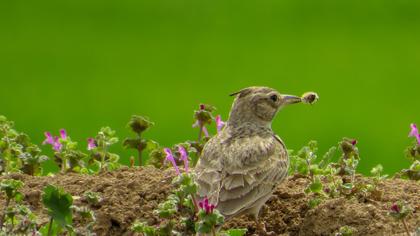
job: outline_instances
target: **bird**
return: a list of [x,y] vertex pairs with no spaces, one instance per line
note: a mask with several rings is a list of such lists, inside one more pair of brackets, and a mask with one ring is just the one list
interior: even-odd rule
[[267,232],[264,224],[257,219],[263,205],[270,199],[275,188],[287,178],[289,163],[288,153],[285,145],[281,138],[274,133],[271,126],[272,122],[278,111],[288,105],[302,102],[312,104],[318,99],[318,94],[311,92],[305,93],[302,97],[281,94],[274,89],[267,87],[259,87],[255,86],[243,89],[230,95],[235,97],[228,119],[224,128],[206,143],[194,171],[195,179],[198,186],[197,194],[199,199],[207,198],[225,218],[225,221],[246,214],[252,216],[261,235],[271,235],[275,232]]

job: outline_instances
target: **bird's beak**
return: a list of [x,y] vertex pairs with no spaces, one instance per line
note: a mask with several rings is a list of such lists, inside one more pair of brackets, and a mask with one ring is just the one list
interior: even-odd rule
[[286,105],[298,103],[302,102],[302,101],[301,97],[296,96],[292,95],[282,95],[283,101],[283,105]]

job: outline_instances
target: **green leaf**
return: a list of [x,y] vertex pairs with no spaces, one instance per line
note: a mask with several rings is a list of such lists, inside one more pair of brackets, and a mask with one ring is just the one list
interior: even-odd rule
[[246,234],[247,230],[248,229],[230,229],[226,231],[223,233],[227,235],[225,236],[244,236]]
[[148,226],[146,223],[137,221],[132,225],[131,230],[134,232],[138,233],[142,233],[146,236],[155,236],[157,235],[156,228],[152,227],[153,226]]
[[308,203],[309,207],[312,209],[318,206],[322,201],[322,199],[318,198],[312,198],[314,199],[310,199]]
[[296,159],[296,168],[298,173],[303,175],[307,175],[309,172],[309,171],[306,161],[303,159],[298,158],[300,159]]
[[24,198],[24,195],[22,193],[18,192],[17,192],[14,197],[15,201],[18,203],[22,202]]
[[15,196],[20,192],[16,191],[24,185],[22,181],[18,180],[10,179],[5,179],[0,182],[0,190],[5,192],[8,198],[11,199],[15,197]]
[[344,226],[340,228],[338,233],[335,235],[344,236],[352,236],[356,230],[352,227],[348,226]]
[[146,118],[142,116],[133,115],[130,120],[127,126],[131,128],[131,130],[139,135],[141,135],[141,133],[145,131],[154,125],[154,123],[150,121]]
[[380,176],[383,170],[383,166],[380,164],[377,165],[370,170],[372,171],[370,171],[373,176]]
[[352,183],[346,183],[342,185],[343,188],[348,190],[352,190],[354,186]]
[[126,138],[123,142],[123,147],[127,149],[140,149],[138,148],[142,146],[142,140],[138,138]]
[[309,185],[309,188],[311,192],[316,193],[320,193],[322,192],[322,188],[323,186],[319,178],[317,177],[316,176],[314,182]]
[[212,226],[205,222],[201,221],[195,224],[195,229],[197,233],[210,233],[212,228]]
[[71,208],[73,201],[72,196],[60,188],[56,187],[52,185],[48,185],[44,190],[42,197],[42,201],[44,205],[48,210],[48,214],[63,228],[67,225],[72,225],[72,212]]
[[314,165],[310,165],[310,172],[314,175],[318,175],[322,174],[323,170],[319,168],[320,167],[316,164],[312,164]]
[[156,149],[159,148],[159,144],[155,141],[151,140],[147,140],[147,142],[145,150],[147,151],[151,151]]

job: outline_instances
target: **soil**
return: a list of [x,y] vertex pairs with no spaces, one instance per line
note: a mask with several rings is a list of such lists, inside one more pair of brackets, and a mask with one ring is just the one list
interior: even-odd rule
[[[405,235],[402,223],[396,221],[387,215],[390,205],[397,200],[406,200],[415,211],[406,219],[411,231],[420,226],[420,186],[419,182],[398,179],[385,180],[379,184],[379,190],[384,193],[382,197],[362,198],[348,198],[343,197],[327,200],[314,209],[310,209],[307,204],[308,198],[303,191],[308,181],[305,177],[293,176],[277,188],[273,196],[262,210],[260,218],[265,224],[268,231],[272,231],[279,235],[301,236],[332,235],[343,225],[354,227],[357,231],[355,235]],[[95,211],[97,222],[94,228],[97,235],[134,235],[129,229],[132,223],[137,219],[143,220],[154,225],[159,223],[157,218],[153,211],[159,203],[163,202],[172,188],[171,183],[174,174],[172,170],[161,171],[152,167],[134,168],[125,167],[117,171],[108,172],[93,176],[82,175],[70,173],[65,175],[58,174],[54,176],[35,177],[22,174],[14,174],[0,178],[12,178],[22,180],[26,185],[20,190],[25,196],[25,201],[39,218],[39,223],[43,224],[49,222],[41,202],[42,189],[48,184],[53,184],[62,187],[74,197],[74,204],[80,206],[87,206],[88,204],[82,197],[84,192],[89,191],[99,192],[103,198],[102,202],[95,206],[90,206]],[[247,235],[260,234],[256,229],[255,224],[251,218],[245,216],[226,222],[225,227],[249,228]],[[0,206],[4,205],[4,196],[0,196]],[[359,177],[362,181],[367,178]],[[76,227],[78,221],[75,219]]]

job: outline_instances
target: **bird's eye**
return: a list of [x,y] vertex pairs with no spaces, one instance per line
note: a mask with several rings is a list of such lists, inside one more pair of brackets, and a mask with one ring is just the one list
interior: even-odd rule
[[277,95],[274,95],[270,96],[270,98],[273,102],[277,102],[278,100],[278,96]]

